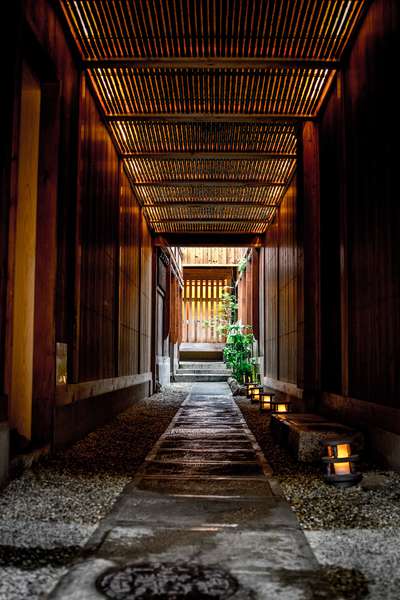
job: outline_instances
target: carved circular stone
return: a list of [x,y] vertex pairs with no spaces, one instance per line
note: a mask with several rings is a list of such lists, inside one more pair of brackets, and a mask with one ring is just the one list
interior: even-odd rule
[[228,573],[219,568],[205,567],[199,565],[166,563],[155,563],[153,564],[131,564],[121,568],[114,568],[105,572],[97,579],[96,584],[97,589],[108,598],[115,600],[153,599],[164,600],[176,600],[187,599],[194,600],[223,599],[231,597],[238,590],[238,582]]

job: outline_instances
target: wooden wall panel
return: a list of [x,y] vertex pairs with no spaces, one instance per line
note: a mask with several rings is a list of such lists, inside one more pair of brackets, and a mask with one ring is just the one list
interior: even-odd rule
[[343,101],[341,80],[338,80],[330,99],[327,113],[321,123],[319,135],[320,141],[320,172],[321,206],[321,380],[323,389],[330,392],[340,393],[342,389],[342,374],[341,355],[342,351],[341,326],[341,244],[340,240],[341,220],[340,216],[342,199],[345,192],[345,167],[341,170],[337,168],[344,156],[344,131],[338,124],[343,121]]
[[119,359],[118,372],[120,376],[139,373],[139,305],[140,283],[140,209],[133,195],[127,176],[121,171],[120,190],[121,194],[120,205],[119,271]]
[[202,248],[186,247],[182,248],[183,254],[182,261],[183,265],[218,265],[228,265],[237,266],[242,256],[243,256],[247,248],[232,248],[226,247],[216,248],[206,247]]
[[140,338],[139,373],[151,372],[151,360],[152,312],[152,252],[153,252],[150,233],[146,222],[142,215],[141,222],[141,247],[140,270],[141,277],[140,300]]
[[[194,267],[192,268],[184,268],[183,273],[184,280],[183,299],[183,312],[184,318],[183,322],[182,341],[191,343],[204,342],[222,342],[226,339],[218,330],[214,323],[220,316],[222,293],[232,285],[233,272],[231,268],[217,268]],[[205,321],[211,321],[210,325],[205,325]]]
[[296,355],[297,343],[297,252],[296,229],[296,184],[293,180],[279,208],[279,251],[278,284],[279,290],[278,294],[279,312],[278,324],[279,352],[279,379],[286,382],[296,383],[297,359]]
[[400,255],[398,243],[400,224],[400,204],[398,198],[398,143],[392,125],[398,121],[399,106],[389,73],[396,69],[400,48],[399,34],[400,16],[399,4],[394,0],[379,0],[372,4],[353,51],[345,77],[347,140],[348,205],[349,287],[349,392],[351,396],[385,405],[400,407]]
[[278,274],[279,233],[278,215],[277,215],[268,230],[266,237],[266,244],[264,253],[265,275],[265,372],[266,376],[278,380]]
[[[344,319],[342,314],[342,335],[348,338],[348,360],[343,369],[342,378],[342,394],[361,400],[392,407],[400,407],[400,371],[399,367],[400,345],[400,254],[398,246],[398,234],[400,226],[400,205],[398,198],[397,138],[394,134],[394,123],[398,122],[398,102],[389,73],[396,69],[400,46],[400,5],[394,0],[376,0],[370,7],[343,72],[343,85],[331,95],[322,120],[320,140],[324,147],[332,146],[329,156],[330,166],[321,171],[323,190],[322,205],[332,201],[335,211],[342,210],[341,238],[334,240],[337,266],[338,243],[347,250],[341,262],[342,308],[346,313],[348,326],[343,330]],[[343,114],[338,109],[337,93],[343,95]],[[345,131],[344,142],[338,138],[337,129]],[[346,181],[345,191],[339,188],[337,181]],[[342,339],[342,356],[345,349],[346,339]],[[348,370],[348,386],[345,378]]]
[[25,16],[38,41],[54,65],[57,79],[61,82],[59,143],[58,148],[58,202],[57,206],[58,220],[57,242],[58,246],[57,257],[56,320],[56,341],[70,342],[73,323],[73,315],[70,309],[74,293],[74,269],[75,211],[77,191],[76,185],[77,177],[78,120],[79,86],[80,77],[59,18],[48,0],[28,0],[23,3]]
[[79,381],[114,377],[116,373],[115,338],[117,334],[116,314],[117,294],[117,248],[119,233],[119,169],[118,158],[107,131],[101,121],[92,97],[84,84],[82,88],[83,99],[81,116],[81,126],[85,131],[85,150],[80,153],[82,180],[80,195],[81,224],[80,317],[79,353]]
[[264,344],[265,376],[290,383],[297,383],[297,331],[298,327],[297,300],[298,255],[297,250],[297,197],[296,178],[293,178],[273,221],[266,234],[264,251],[262,254],[263,260],[260,264],[260,269],[263,269],[265,306],[263,315],[264,321]]

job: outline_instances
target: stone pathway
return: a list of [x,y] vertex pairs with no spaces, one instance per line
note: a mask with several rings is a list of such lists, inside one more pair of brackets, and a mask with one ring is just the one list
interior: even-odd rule
[[292,599],[332,597],[319,588],[317,563],[298,524],[297,520],[273,479],[265,458],[232,398],[227,383],[193,384],[192,390],[167,429],[152,450],[132,483],[128,485],[89,541],[87,553],[90,557],[74,566],[49,597],[53,599],[74,600],[154,598],[190,599],[229,598],[236,600],[277,598]]

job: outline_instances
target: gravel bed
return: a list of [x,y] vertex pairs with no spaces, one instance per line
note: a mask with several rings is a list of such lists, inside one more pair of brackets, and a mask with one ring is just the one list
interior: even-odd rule
[[190,389],[190,384],[174,384],[146,399],[139,401],[108,424],[99,428],[71,447],[44,460],[18,478],[12,481],[0,495],[0,600],[40,599],[54,586],[55,582],[65,573],[73,561],[82,556],[84,546],[96,527],[99,520],[109,511],[126,484],[130,481],[157,440],[169,424]]
[[236,397],[235,399],[274,472],[274,476],[278,481],[286,498],[297,515],[300,524],[319,562],[326,567],[353,569],[355,574],[361,574],[368,581],[369,593],[361,583],[355,596],[354,585],[342,590],[343,598],[400,599],[400,548],[398,543],[400,528],[400,474],[393,471],[380,469],[373,465],[360,464],[364,479],[359,485],[346,489],[340,489],[326,484],[322,478],[323,467],[318,465],[308,465],[297,462],[286,449],[274,442],[269,425],[270,419],[267,413],[260,414],[257,406],[244,397]]

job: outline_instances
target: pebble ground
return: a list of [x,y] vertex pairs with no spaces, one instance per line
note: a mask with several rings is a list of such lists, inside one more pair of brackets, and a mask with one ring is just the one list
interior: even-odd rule
[[148,453],[170,422],[190,389],[190,384],[177,384],[166,388],[160,393],[138,402],[107,425],[98,429],[70,448],[44,461],[11,482],[0,495],[0,600],[34,600],[43,598],[76,559],[82,556],[84,545],[95,529],[100,519],[105,516],[126,484],[130,481]]
[[[13,481],[0,495],[0,600],[42,599],[75,560],[83,555],[85,544],[100,520],[109,510],[124,487],[131,479],[149,451],[170,422],[189,390],[191,384],[175,384],[152,397],[138,402],[107,425],[98,429],[70,448],[43,462]],[[237,397],[236,401],[272,467],[286,497],[295,512],[324,573],[337,590],[337,599],[354,600],[365,598],[376,600],[398,600],[400,596],[400,474],[363,465],[363,480],[361,485],[342,491],[325,484],[318,466],[299,465],[283,447],[276,445],[270,434],[269,419],[245,398]]]
[[275,443],[270,431],[268,413],[259,413],[258,407],[243,397],[236,397],[236,401],[269,462],[286,498],[291,505],[320,564],[329,569],[330,576],[336,583],[340,597],[350,600],[364,598],[376,600],[399,600],[400,596],[400,506],[400,473],[376,468],[369,464],[362,464],[363,480],[359,485],[346,489],[339,489],[326,484],[322,478],[322,467],[298,463],[285,449]]

